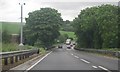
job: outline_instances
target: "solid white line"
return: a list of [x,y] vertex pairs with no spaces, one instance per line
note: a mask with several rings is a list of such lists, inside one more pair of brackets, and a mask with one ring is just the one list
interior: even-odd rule
[[110,72],[112,72],[107,69],[101,66],[97,66],[100,68],[106,71]]
[[38,61],[30,67],[27,69],[25,70],[30,70],[31,69],[36,65],[39,63],[51,53],[52,53],[52,51],[50,52],[43,57]]
[[94,68],[99,68],[96,66],[91,66]]
[[79,58],[78,56],[74,56],[74,57]]
[[81,59],[82,61],[86,63],[91,63],[87,61],[88,60]]

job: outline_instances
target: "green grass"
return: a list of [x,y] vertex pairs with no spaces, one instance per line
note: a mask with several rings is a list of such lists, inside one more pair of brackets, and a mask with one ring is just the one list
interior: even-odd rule
[[64,34],[66,34],[70,37],[74,39],[76,39],[76,34],[75,36],[74,32],[62,31],[59,32],[63,35]]
[[[19,48],[19,44],[11,43],[7,43],[9,44],[2,43],[2,52],[6,52],[15,51],[19,50],[20,46]],[[25,45],[23,49],[25,50],[34,48],[31,46]]]
[[6,30],[7,31],[9,32],[7,33],[14,34],[19,34],[20,30],[20,23],[18,22],[0,22],[0,31],[2,27],[2,31]]
[[18,44],[14,44],[12,43],[6,44],[2,43],[2,52],[15,51],[17,50]]

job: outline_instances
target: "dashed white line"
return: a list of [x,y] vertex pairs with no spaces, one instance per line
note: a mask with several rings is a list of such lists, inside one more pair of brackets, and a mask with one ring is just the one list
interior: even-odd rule
[[91,66],[94,68],[99,68],[96,66]]
[[73,55],[72,53],[71,55]]
[[26,70],[29,70],[31,69],[40,62],[45,58],[51,53],[52,53],[52,51],[50,52],[43,57],[38,61],[30,67]]
[[97,66],[100,68],[106,71],[111,72],[111,71],[106,68],[105,68],[101,66]]
[[88,61],[84,59],[79,59],[86,63],[91,63],[89,62]]
[[74,57],[79,58],[78,56],[74,56]]

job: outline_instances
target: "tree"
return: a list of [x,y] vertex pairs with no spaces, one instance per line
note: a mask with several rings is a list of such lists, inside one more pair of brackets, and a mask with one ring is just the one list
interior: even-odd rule
[[61,26],[61,30],[64,31],[74,31],[74,29],[71,23],[71,21],[67,20],[63,22]]
[[77,40],[79,47],[92,48],[113,48],[118,47],[118,34],[119,36],[118,29],[118,7],[113,5],[111,5],[105,4],[107,5],[103,5],[95,7],[87,8],[81,11],[81,13],[77,16],[79,17],[74,19],[72,24],[75,29],[75,34],[76,34],[78,38],[77,39],[79,40]]
[[59,29],[59,28],[62,22],[61,14],[57,12],[59,11],[56,10],[51,8],[40,8],[42,9],[31,12],[28,14],[29,16],[30,17],[26,18],[26,24],[24,28],[25,39],[25,43],[30,44],[28,45],[33,45],[38,44],[42,46],[42,47],[46,47],[51,46],[54,42],[55,39],[58,38],[59,34],[60,36]]
[[59,43],[63,43],[67,40],[65,39],[68,39],[68,35],[67,34],[63,34],[61,35],[60,35],[58,39],[59,41]]
[[118,24],[118,48],[120,48],[120,2],[117,4],[119,5],[118,8],[118,22],[117,20]]

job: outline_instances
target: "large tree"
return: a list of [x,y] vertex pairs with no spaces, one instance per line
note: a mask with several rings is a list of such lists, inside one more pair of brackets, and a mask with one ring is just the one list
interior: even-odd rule
[[74,25],[76,34],[78,38],[78,43],[79,47],[95,48],[111,48],[111,47],[113,48],[118,47],[118,34],[119,36],[118,29],[118,6],[110,5],[102,5],[100,6],[88,8],[85,9],[81,11],[81,12],[78,16],[78,18],[74,19],[73,23]]
[[58,39],[59,34],[60,36],[59,29],[59,28],[63,20],[62,21],[61,15],[57,10],[50,8],[40,8],[42,9],[31,12],[28,14],[29,16],[30,17],[26,18],[26,24],[24,28],[25,42],[26,43],[30,45],[37,45],[45,47],[51,46],[54,42],[57,37]]

